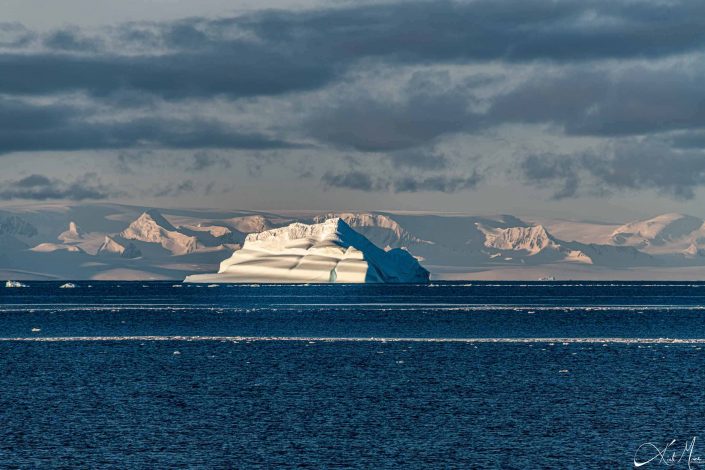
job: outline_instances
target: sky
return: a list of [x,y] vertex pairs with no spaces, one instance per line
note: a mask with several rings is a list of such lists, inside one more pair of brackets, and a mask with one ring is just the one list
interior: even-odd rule
[[0,204],[57,201],[112,201],[168,207],[207,207],[229,209],[403,210],[486,214],[503,213],[612,221],[676,211],[705,217],[705,1],[495,0],[448,1],[126,0],[120,2],[88,0],[0,0]]

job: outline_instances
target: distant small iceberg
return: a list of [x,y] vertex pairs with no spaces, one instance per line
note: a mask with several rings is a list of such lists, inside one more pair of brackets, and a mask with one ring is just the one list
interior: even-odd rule
[[6,288],[14,288],[29,287],[29,286],[18,281],[16,281],[8,280],[5,285]]
[[63,289],[70,288],[75,288],[77,287],[76,284],[69,282],[58,287]]

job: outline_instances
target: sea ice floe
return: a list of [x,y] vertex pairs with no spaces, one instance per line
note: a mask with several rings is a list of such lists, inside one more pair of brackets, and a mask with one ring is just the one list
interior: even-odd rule
[[5,285],[6,288],[17,288],[28,287],[28,285],[21,283],[23,282],[8,280]]

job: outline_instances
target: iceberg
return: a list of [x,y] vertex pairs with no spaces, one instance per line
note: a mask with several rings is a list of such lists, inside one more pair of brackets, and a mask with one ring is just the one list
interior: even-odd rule
[[6,288],[18,288],[27,287],[29,286],[18,281],[16,281],[8,280],[5,285]]
[[406,249],[398,248],[385,251],[354,230],[340,218],[331,218],[319,223],[310,224],[294,223],[287,226],[250,234],[246,238],[242,249],[235,251],[231,257],[221,262],[218,273],[189,275],[184,282],[205,283],[252,282],[277,283],[424,283],[429,281],[429,273]]

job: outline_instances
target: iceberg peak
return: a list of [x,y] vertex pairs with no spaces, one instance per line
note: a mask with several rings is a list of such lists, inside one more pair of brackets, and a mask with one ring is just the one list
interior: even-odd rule
[[352,283],[377,282],[428,282],[429,274],[408,251],[398,248],[385,251],[354,230],[341,218],[335,217],[313,224],[293,223],[287,226],[250,234],[246,238],[242,249],[235,251],[231,257],[223,261],[217,274],[195,275],[186,277],[186,282],[325,282]]
[[250,242],[271,241],[283,241],[303,239],[308,239],[321,241],[328,238],[334,237],[338,238],[349,232],[353,232],[351,228],[340,218],[328,218],[322,222],[313,224],[306,224],[297,222],[284,227],[276,228],[267,230],[257,233],[248,234],[244,243]]

